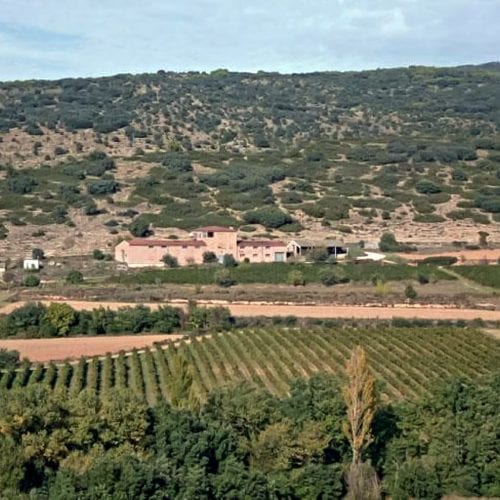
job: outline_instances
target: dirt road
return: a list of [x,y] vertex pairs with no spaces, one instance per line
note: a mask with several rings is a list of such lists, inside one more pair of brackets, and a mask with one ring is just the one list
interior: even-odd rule
[[103,355],[107,353],[117,353],[122,350],[130,351],[135,348],[139,349],[153,344],[153,343],[167,340],[174,341],[184,337],[181,335],[153,334],[155,335],[141,335],[86,337],[60,338],[54,339],[18,339],[0,340],[0,348],[17,350],[20,354],[21,358],[27,357],[34,362],[43,362],[70,359],[76,359],[82,356],[90,356]]
[[[374,319],[390,319],[395,317],[443,320],[472,320],[478,318],[488,321],[500,321],[500,310],[469,309],[424,305],[404,306],[352,306],[327,304],[319,305],[287,304],[247,303],[227,303],[223,301],[205,303],[201,301],[197,304],[209,307],[221,305],[229,308],[233,316],[294,316],[304,318],[351,318]],[[133,303],[105,302],[77,301],[64,301],[60,300],[55,302],[65,302],[78,310],[90,310],[102,307],[117,309],[121,307],[138,305]],[[0,313],[8,313],[23,305],[23,301],[6,305],[0,309]],[[167,304],[186,309],[187,303],[179,301]],[[154,309],[166,304],[162,303],[144,304]],[[41,301],[48,305],[51,301]]]

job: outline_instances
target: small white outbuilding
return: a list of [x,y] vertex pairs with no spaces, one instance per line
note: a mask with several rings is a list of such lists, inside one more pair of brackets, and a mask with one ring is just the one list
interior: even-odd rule
[[41,269],[40,268],[40,260],[38,259],[28,258],[23,260],[23,269],[26,270],[32,270],[32,271]]

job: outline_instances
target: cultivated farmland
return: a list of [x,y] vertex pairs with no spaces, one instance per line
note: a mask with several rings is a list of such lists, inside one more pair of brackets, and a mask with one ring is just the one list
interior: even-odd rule
[[151,405],[161,398],[169,399],[169,382],[173,376],[172,371],[173,361],[177,353],[182,353],[190,366],[195,386],[201,398],[213,389],[227,384],[245,381],[254,386],[260,386],[279,396],[288,394],[290,380],[322,372],[342,376],[345,362],[354,346],[361,344],[366,350],[372,370],[382,385],[383,394],[392,399],[412,399],[425,394],[437,382],[454,375],[471,379],[490,373],[500,365],[500,343],[480,331],[464,329],[428,328],[402,329],[390,328],[374,330],[356,330],[332,331],[328,329],[299,330],[291,329],[260,329],[235,331],[194,338],[172,347],[157,350],[148,348],[140,355],[136,350],[127,356],[122,352],[117,358],[107,354],[106,358],[81,359],[77,364],[25,366],[19,370],[1,373],[0,388],[21,387],[34,384],[45,384],[56,390],[67,390],[74,395],[86,389],[104,398],[111,388],[130,389]]

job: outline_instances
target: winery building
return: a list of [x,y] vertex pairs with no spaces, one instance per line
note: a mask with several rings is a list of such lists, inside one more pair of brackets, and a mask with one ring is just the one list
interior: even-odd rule
[[195,229],[190,235],[190,239],[183,240],[177,239],[162,239],[138,238],[130,240],[124,240],[115,247],[115,260],[130,267],[163,267],[162,258],[167,254],[176,258],[180,266],[203,263],[203,257],[206,252],[213,252],[221,263],[225,254],[232,255],[238,262],[285,262],[287,255],[287,246],[285,242],[277,240],[239,240],[237,230],[231,227],[211,226]]

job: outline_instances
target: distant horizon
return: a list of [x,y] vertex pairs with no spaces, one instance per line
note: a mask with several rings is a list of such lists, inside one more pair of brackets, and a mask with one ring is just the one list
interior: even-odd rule
[[36,81],[56,82],[62,80],[94,79],[111,78],[122,75],[128,75],[135,76],[145,74],[157,74],[161,72],[168,74],[184,74],[195,73],[208,75],[217,71],[226,71],[233,74],[249,74],[256,75],[260,73],[265,74],[277,74],[282,76],[303,75],[322,73],[360,73],[364,72],[416,68],[429,68],[440,69],[438,68],[450,69],[472,67],[482,67],[490,65],[500,65],[500,60],[496,61],[489,61],[474,63],[469,63],[445,65],[417,64],[402,65],[398,66],[379,67],[356,69],[344,69],[340,70],[334,69],[328,69],[304,71],[286,72],[275,70],[234,70],[230,68],[196,69],[174,70],[162,68],[156,70],[135,72],[123,71],[111,74],[84,75],[76,76],[65,76],[57,78],[30,78],[20,79],[0,80],[0,84],[9,83]]
[[149,0],[141,4],[127,0],[81,0],[77,1],[47,0],[0,0],[2,15],[0,22],[0,81],[55,80],[66,78],[94,78],[119,74],[153,73],[162,69],[175,72],[208,71],[226,67],[236,72],[278,72],[282,74],[334,71],[356,71],[415,66],[452,67],[500,60],[500,0],[445,0],[437,3],[432,0],[284,0],[279,2],[234,0],[192,0],[188,3],[169,0]]

